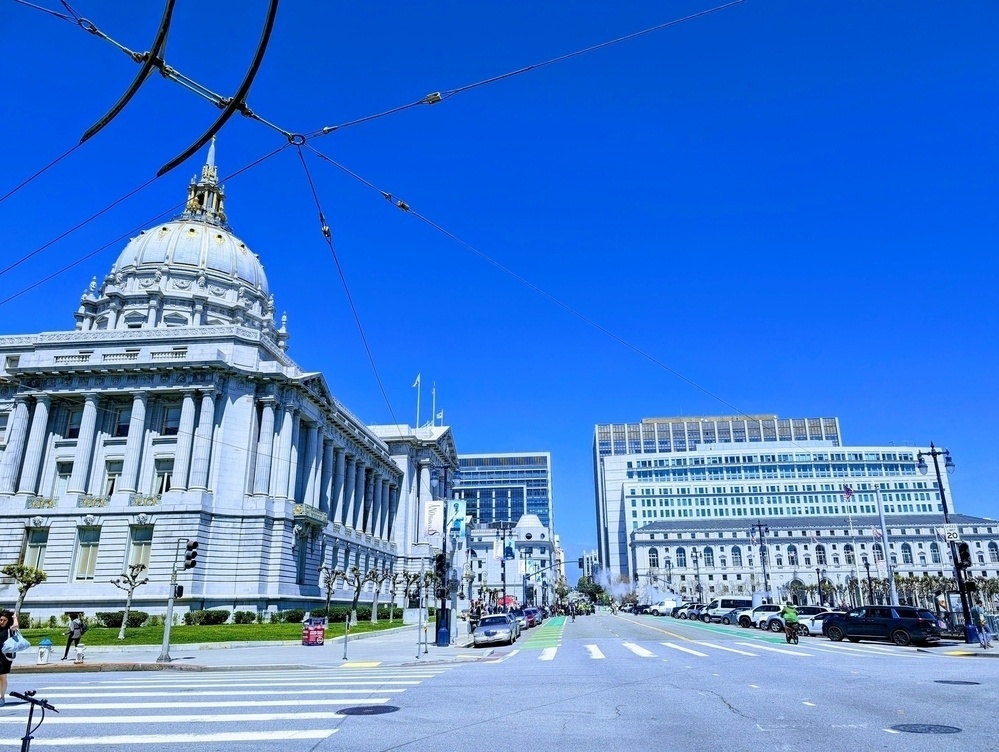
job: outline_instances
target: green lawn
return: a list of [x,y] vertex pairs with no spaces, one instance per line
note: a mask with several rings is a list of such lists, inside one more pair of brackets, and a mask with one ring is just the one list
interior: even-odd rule
[[[202,626],[177,625],[171,628],[171,644],[255,641],[300,640],[302,635],[302,624],[265,623],[241,625],[233,624]],[[127,628],[125,640],[117,640],[119,629],[91,626],[80,642],[90,646],[113,645],[160,645],[163,639],[163,626]],[[24,635],[35,648],[40,640],[47,636],[57,647],[66,644],[65,628],[23,629]],[[349,634],[355,634],[382,630],[402,626],[401,616],[391,621],[381,618],[376,626],[367,621],[361,621]],[[327,626],[326,637],[331,638],[342,636],[344,631],[343,621]]]

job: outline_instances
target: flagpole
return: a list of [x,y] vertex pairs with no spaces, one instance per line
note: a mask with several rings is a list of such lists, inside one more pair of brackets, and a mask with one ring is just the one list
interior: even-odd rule
[[[856,541],[855,532],[852,520],[852,514],[849,510],[848,505],[848,518],[849,522],[851,539],[853,547],[854,557],[854,570],[856,586],[857,600],[854,606],[860,606],[863,599],[861,586],[859,576],[859,552]],[[851,599],[852,601],[855,593],[851,592]],[[849,501],[850,497],[848,495],[845,500]]]
[[896,585],[894,578],[894,569],[890,559],[888,534],[880,489],[880,483],[875,483],[875,488],[878,511],[882,537],[882,544],[886,567],[889,585],[889,594],[891,605],[899,605],[898,595]]
[[436,426],[436,383],[432,381],[432,425]]
[[421,382],[421,374],[419,372],[413,385],[413,387],[417,388],[416,415],[416,421],[413,428],[420,429],[420,398],[422,389]]

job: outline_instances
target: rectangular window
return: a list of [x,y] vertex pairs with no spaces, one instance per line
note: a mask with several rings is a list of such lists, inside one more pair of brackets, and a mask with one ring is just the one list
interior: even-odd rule
[[174,436],[178,434],[181,414],[181,407],[178,405],[168,405],[164,407],[161,434],[165,436]]
[[155,479],[153,493],[157,495],[161,495],[166,493],[170,490],[174,465],[174,459],[169,458],[155,460]]
[[129,430],[129,426],[131,415],[131,407],[116,409],[113,414],[113,424],[111,428],[111,435],[117,437],[127,437]]
[[22,563],[26,566],[43,570],[49,530],[45,528],[33,528],[27,530],[25,549]]
[[53,497],[58,498],[66,493],[72,472],[73,462],[56,462],[56,473],[53,486]]
[[93,580],[100,537],[100,528],[78,528],[77,560],[75,580]]
[[8,421],[9,418],[8,413],[0,413],[0,444],[4,443],[6,439],[6,433]]
[[153,526],[134,526],[130,528],[130,542],[129,565],[141,564],[146,566],[148,570],[153,532]]
[[108,460],[106,464],[106,477],[104,486],[103,495],[108,496],[112,495],[115,491],[120,481],[120,477],[123,469],[123,461],[119,460]]
[[75,439],[79,437],[81,423],[82,423],[83,410],[82,409],[71,409],[68,413],[66,433],[66,438],[71,439]]

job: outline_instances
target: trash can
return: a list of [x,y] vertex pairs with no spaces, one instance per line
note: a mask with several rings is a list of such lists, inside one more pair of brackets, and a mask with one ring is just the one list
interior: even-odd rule
[[48,664],[53,644],[50,639],[46,637],[39,642],[38,649],[38,657],[37,664]]

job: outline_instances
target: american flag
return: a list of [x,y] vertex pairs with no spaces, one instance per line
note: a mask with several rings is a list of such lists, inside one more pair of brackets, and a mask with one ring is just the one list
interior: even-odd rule
[[849,501],[851,497],[852,497],[854,493],[853,489],[850,486],[846,485],[843,488],[843,495],[845,500]]
[[751,544],[756,545],[757,543],[757,538],[755,532],[751,532]]
[[811,542],[814,543],[818,544],[819,542],[819,540],[817,536],[813,535],[810,538]]
[[883,539],[883,535],[881,531],[877,529],[873,529],[872,532],[874,538],[879,540]]

